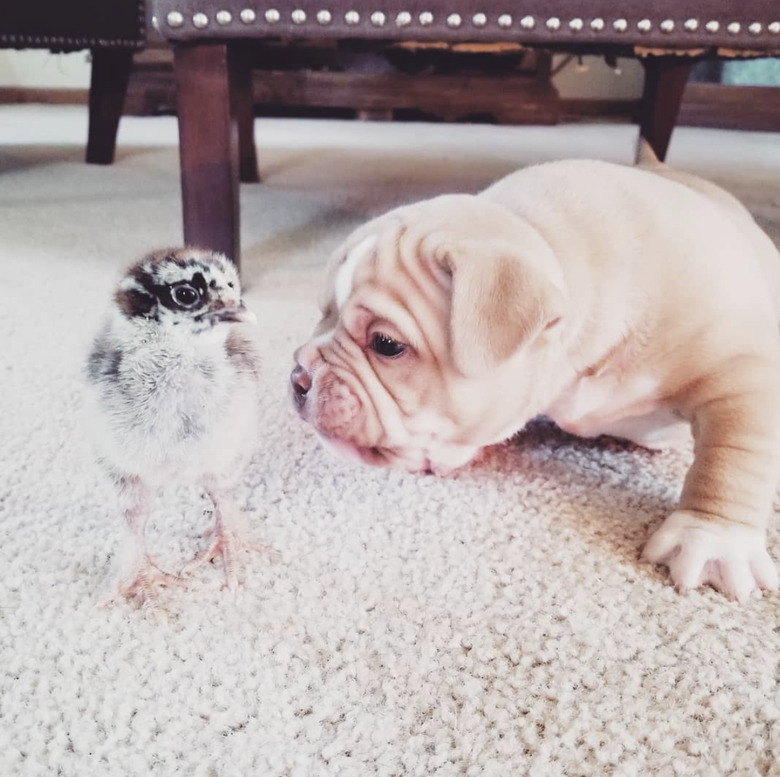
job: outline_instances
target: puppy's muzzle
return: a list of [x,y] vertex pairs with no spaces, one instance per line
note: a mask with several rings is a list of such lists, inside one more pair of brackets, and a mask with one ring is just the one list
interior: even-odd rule
[[298,364],[293,369],[290,377],[293,400],[298,410],[302,411],[306,402],[307,395],[311,387],[311,376],[305,368]]

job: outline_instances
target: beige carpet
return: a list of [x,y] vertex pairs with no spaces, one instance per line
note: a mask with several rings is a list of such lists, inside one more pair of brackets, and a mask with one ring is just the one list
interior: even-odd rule
[[[241,503],[253,511],[257,538],[277,548],[281,561],[249,560],[245,587],[234,602],[222,589],[219,563],[198,572],[189,590],[165,593],[172,616],[167,626],[152,625],[131,604],[96,610],[120,533],[116,505],[85,445],[78,413],[82,363],[121,267],[149,249],[181,241],[175,123],[170,119],[123,119],[118,163],[106,169],[81,164],[86,117],[80,108],[0,108],[0,376],[0,775],[245,777],[642,776],[780,775],[780,595],[733,605],[710,590],[678,597],[662,572],[637,561],[642,542],[674,503],[690,454],[654,454],[617,443],[584,443],[540,423],[449,480],[357,468],[331,458],[289,408],[286,383],[293,349],[316,320],[316,293],[324,256],[354,224],[394,204],[442,191],[474,191],[521,164],[570,155],[630,160],[634,131],[628,127],[513,128],[266,121],[257,124],[264,184],[242,188],[247,295],[263,333],[265,393],[258,451],[241,489]],[[769,224],[780,228],[780,137],[681,129],[673,142],[672,161],[729,185]],[[198,494],[180,490],[161,502],[148,533],[161,567],[174,570],[203,545],[204,520]],[[772,553],[780,559],[777,520],[769,533]]]

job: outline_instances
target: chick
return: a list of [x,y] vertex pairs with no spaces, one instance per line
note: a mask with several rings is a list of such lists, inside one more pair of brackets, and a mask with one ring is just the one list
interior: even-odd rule
[[254,446],[259,411],[258,352],[245,324],[257,321],[241,300],[240,282],[235,266],[221,254],[190,248],[154,252],[131,266],[117,286],[108,323],[96,339],[87,363],[87,416],[100,461],[119,491],[126,531],[118,552],[114,596],[139,597],[144,608],[160,612],[159,586],[184,584],[184,578],[160,570],[146,553],[145,530],[151,499],[163,489],[181,483],[199,484],[213,503],[215,523],[211,545],[182,570],[184,575],[221,554],[228,588],[235,592],[238,585],[237,564],[241,550],[267,550],[248,541],[243,513],[235,506],[229,494],[241,476]]

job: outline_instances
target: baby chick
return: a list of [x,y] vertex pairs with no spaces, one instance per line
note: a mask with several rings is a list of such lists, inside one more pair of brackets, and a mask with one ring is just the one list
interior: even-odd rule
[[185,567],[184,574],[222,554],[228,588],[235,592],[238,582],[236,571],[238,553],[244,549],[265,550],[247,541],[243,516],[230,499],[230,489],[239,479],[252,451],[258,419],[258,354],[244,322],[256,321],[242,302],[237,268],[221,254],[192,248],[154,252],[131,266],[118,285],[108,323],[94,343],[87,365],[87,414],[101,463],[119,490],[126,532],[118,553],[116,595],[139,597],[143,606],[159,613],[158,586],[183,584],[183,578],[161,571],[148,556],[144,534],[151,498],[163,488],[183,482],[201,485],[213,504],[216,522],[209,548]]

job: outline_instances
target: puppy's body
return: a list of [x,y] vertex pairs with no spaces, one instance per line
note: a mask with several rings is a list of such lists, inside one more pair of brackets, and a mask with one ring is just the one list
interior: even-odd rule
[[449,195],[395,210],[358,229],[336,253],[331,265],[322,320],[315,338],[298,351],[294,385],[301,412],[325,438],[364,461],[444,472],[469,460],[481,447],[506,439],[537,414],[546,414],[567,430],[583,436],[614,434],[657,448],[694,431],[696,452],[679,507],[647,545],[648,558],[668,564],[679,588],[709,583],[741,599],[754,588],[776,588],[777,575],[764,549],[764,529],[780,468],[780,257],[771,242],[737,200],[713,185],[651,161],[647,170],[591,161],[555,162],[514,173],[477,196]]

